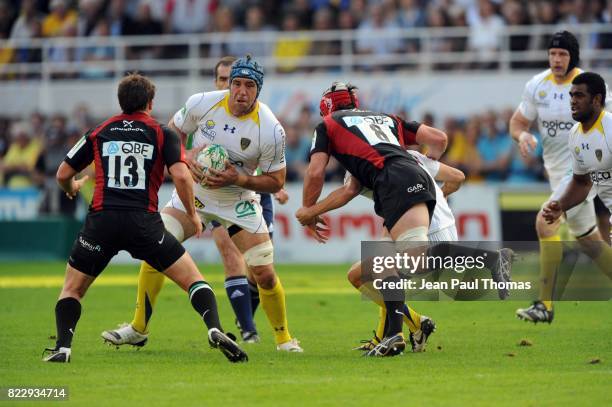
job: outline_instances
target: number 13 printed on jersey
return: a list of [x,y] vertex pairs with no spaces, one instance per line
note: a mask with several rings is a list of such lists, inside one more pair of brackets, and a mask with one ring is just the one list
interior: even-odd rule
[[131,142],[112,141],[103,143],[103,157],[108,157],[108,188],[133,189],[145,189],[146,182],[145,163],[146,159],[151,160],[153,155],[153,146],[147,143]]

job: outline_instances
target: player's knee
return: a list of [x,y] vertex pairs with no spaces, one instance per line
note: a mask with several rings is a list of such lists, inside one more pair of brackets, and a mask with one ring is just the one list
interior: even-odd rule
[[272,289],[276,282],[276,275],[271,264],[266,266],[256,266],[251,268],[255,280],[258,286],[262,287],[264,289]]
[[272,266],[273,262],[273,246],[271,241],[268,240],[249,249],[243,253],[244,260],[254,275],[258,285],[266,289],[272,288],[275,283],[275,274]]
[[558,230],[560,223],[560,219],[551,224],[547,223],[543,216],[543,212],[540,210],[537,215],[536,220],[536,231],[539,238],[545,238],[550,237],[556,234]]
[[428,234],[428,228],[424,226],[419,226],[407,230],[400,234],[395,241],[396,249],[400,251],[404,251],[411,247],[415,247],[415,243],[421,242],[425,244],[428,240],[427,232]]
[[247,265],[250,267],[265,266],[273,264],[273,257],[274,251],[272,243],[270,240],[264,242],[252,247],[243,253],[243,256]]
[[359,288],[361,284],[360,273],[361,275],[361,262],[356,262],[358,263],[353,264],[349,270],[347,274],[347,277],[349,281],[355,288]]
[[427,236],[428,228],[424,226],[419,226],[407,230],[400,234],[395,241],[400,242],[406,241],[407,242],[427,242],[428,240]]
[[183,242],[185,237],[184,229],[180,221],[174,217],[166,213],[162,212],[161,217],[164,224],[165,229],[175,237],[179,242]]

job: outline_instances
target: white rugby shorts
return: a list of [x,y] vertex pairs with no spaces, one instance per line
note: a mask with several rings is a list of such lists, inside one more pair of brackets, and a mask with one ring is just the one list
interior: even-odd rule
[[[262,209],[257,194],[255,199],[251,199],[236,201],[226,201],[226,202],[207,199],[201,196],[195,196],[195,202],[196,210],[203,224],[207,228],[212,229],[211,221],[216,221],[226,228],[235,225],[250,233],[269,233],[264,219],[262,213]],[[170,201],[164,206],[175,208],[185,212],[185,209],[175,189]]]

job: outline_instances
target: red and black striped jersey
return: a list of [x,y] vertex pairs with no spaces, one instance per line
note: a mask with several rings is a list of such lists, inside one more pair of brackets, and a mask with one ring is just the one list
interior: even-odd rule
[[98,211],[106,209],[130,210],[135,209],[156,212],[158,208],[158,192],[164,176],[164,166],[170,166],[179,161],[185,161],[185,151],[178,135],[166,126],[161,125],[146,113],[138,112],[130,115],[124,114],[114,116],[87,132],[68,153],[64,161],[77,171],[81,171],[93,161],[95,165],[95,188],[90,211]]
[[406,146],[416,144],[416,133],[421,124],[417,122],[407,122],[397,116],[389,114],[358,110],[339,110],[325,117],[315,130],[310,155],[319,152],[324,152],[336,158],[345,169],[358,179],[363,186],[372,189],[376,176],[385,165],[385,161],[395,157],[402,157],[414,161],[405,150]]

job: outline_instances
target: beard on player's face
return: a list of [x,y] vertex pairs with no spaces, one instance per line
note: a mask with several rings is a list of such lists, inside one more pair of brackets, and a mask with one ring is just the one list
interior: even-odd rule
[[239,116],[249,113],[252,110],[257,98],[257,88],[254,81],[241,78],[235,78],[230,85],[230,110],[235,114]]
[[585,122],[590,120],[593,116],[595,111],[592,99],[579,104],[572,106],[572,117],[574,121],[581,122]]

